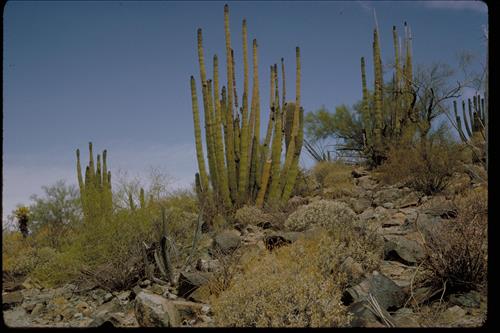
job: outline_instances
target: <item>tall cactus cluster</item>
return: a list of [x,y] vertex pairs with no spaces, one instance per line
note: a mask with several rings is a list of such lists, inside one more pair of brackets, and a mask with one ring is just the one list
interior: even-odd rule
[[457,128],[461,141],[467,144],[471,144],[473,148],[477,148],[473,150],[475,160],[477,161],[486,159],[487,143],[486,128],[487,110],[485,107],[485,99],[479,95],[475,95],[472,100],[468,97],[468,117],[466,111],[466,104],[464,100],[462,100],[462,119],[457,110],[457,102],[453,100],[453,105]]
[[[265,137],[261,139],[260,126],[260,97],[258,71],[258,46],[256,38],[252,44],[252,63],[253,75],[251,100],[250,96],[247,24],[243,19],[241,33],[243,49],[243,91],[240,108],[236,87],[236,73],[234,52],[231,46],[231,39],[229,25],[229,8],[227,3],[224,8],[225,43],[227,84],[220,86],[218,56],[213,55],[213,79],[207,78],[203,46],[202,29],[197,30],[198,55],[205,129],[206,161],[202,144],[202,135],[195,77],[191,76],[191,92],[196,151],[199,172],[196,176],[197,193],[210,193],[210,197],[227,209],[251,203],[262,206],[264,202],[273,203],[287,201],[291,194],[297,177],[300,152],[302,147],[303,135],[303,110],[300,106],[300,49],[296,47],[296,95],[295,102],[286,102],[284,59],[281,59],[282,81],[282,92],[280,101],[278,70],[277,64],[271,65],[270,86],[270,115]],[[280,163],[283,152],[285,157],[284,163]]]
[[96,218],[109,216],[112,210],[111,172],[107,169],[107,152],[105,149],[102,153],[102,165],[101,162],[101,155],[97,154],[97,163],[94,165],[93,151],[91,142],[89,142],[89,165],[86,167],[84,179],[82,176],[82,172],[80,158],[80,153],[79,149],[76,150],[77,162],[77,174],[81,200],[84,216],[86,220],[92,220]]
[[378,28],[374,28],[373,37],[374,88],[372,96],[367,89],[365,57],[361,57],[362,90],[363,94],[362,101],[361,120],[363,128],[366,153],[372,156],[375,164],[379,164],[384,155],[388,139],[397,139],[413,123],[418,121],[415,111],[415,93],[413,87],[413,81],[411,31],[405,21],[404,56],[401,47],[401,42],[395,26],[393,26],[393,39],[395,55],[393,80],[392,81],[391,94],[384,94],[384,84],[379,35]]

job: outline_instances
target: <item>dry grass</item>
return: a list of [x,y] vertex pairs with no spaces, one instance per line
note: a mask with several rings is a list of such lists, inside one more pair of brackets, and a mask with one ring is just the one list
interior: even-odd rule
[[316,164],[312,170],[312,174],[319,185],[319,187],[322,191],[323,196],[332,199],[338,198],[345,195],[349,195],[351,190],[354,188],[353,180],[351,175],[352,167],[340,162],[330,162],[324,161]]
[[337,253],[338,244],[325,234],[318,238],[312,239],[301,239],[289,246],[282,247],[264,255],[254,257],[243,267],[243,273],[235,276],[228,289],[212,300],[212,304],[215,317],[215,324],[219,326],[282,327],[316,327],[320,326],[335,327],[348,325],[350,318],[348,313],[340,300],[346,281],[345,275],[340,271],[338,261],[329,260]]
[[488,247],[487,228],[488,217],[487,196],[487,188],[479,187],[455,198],[454,203],[457,214],[456,219],[444,220],[430,232],[426,233],[425,240],[425,245],[428,257],[423,264],[423,274],[420,282],[437,290],[446,288],[445,293],[450,294],[456,292],[480,289],[485,286],[487,274]]

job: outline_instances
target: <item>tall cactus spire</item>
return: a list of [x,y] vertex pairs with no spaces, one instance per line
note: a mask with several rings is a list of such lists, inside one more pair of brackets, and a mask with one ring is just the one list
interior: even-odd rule
[[[269,189],[269,200],[272,204],[277,203],[281,196],[280,183],[281,151],[282,153],[282,112],[280,106],[279,96],[278,79],[276,74],[275,81],[275,96],[274,101],[275,109],[275,113],[274,130],[272,144],[272,154],[271,177],[271,181]],[[275,63],[274,68],[274,72],[277,73],[277,66]]]
[[248,90],[249,92],[248,83],[249,77],[247,39],[247,29],[246,20],[243,20],[242,27],[243,51],[244,73],[244,85],[242,113],[241,140],[240,138],[240,159],[238,193],[240,203],[245,202],[247,198],[248,188],[249,162],[249,158],[248,160],[250,141],[248,119]]
[[396,135],[400,133],[400,117],[401,109],[400,102],[401,92],[400,88],[401,80],[401,73],[399,53],[398,37],[397,35],[396,26],[393,26],[393,39],[395,54],[395,74],[394,78],[395,90],[395,97],[394,120],[394,128]]
[[195,137],[195,142],[198,165],[199,172],[200,176],[200,180],[204,189],[208,187],[208,176],[206,172],[204,156],[203,155],[203,151],[201,137],[200,121],[199,117],[198,102],[197,97],[195,79],[191,75],[190,82],[192,102],[192,108],[193,118]]
[[382,101],[383,87],[382,66],[378,33],[377,29],[374,29],[373,42],[374,73],[374,105],[375,103],[374,112],[374,138],[375,142],[374,142],[376,150],[380,151],[382,140],[381,138],[382,134],[383,119],[382,114]]
[[[229,8],[227,4],[224,7],[224,21],[225,33],[226,55],[226,62],[227,68],[226,72],[227,76],[227,93],[226,118],[229,142],[234,142],[234,128],[233,124],[234,120],[233,115],[233,94],[234,90],[233,79],[233,65],[231,43],[229,24]],[[230,144],[226,147],[229,183],[231,194],[233,201],[237,201],[237,195],[236,168],[234,146]]]

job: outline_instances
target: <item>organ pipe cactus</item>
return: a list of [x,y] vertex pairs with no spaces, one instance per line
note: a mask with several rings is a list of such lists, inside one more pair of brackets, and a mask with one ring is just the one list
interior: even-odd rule
[[107,170],[107,152],[105,149],[102,154],[102,169],[101,164],[100,155],[97,155],[97,170],[94,169],[94,162],[92,144],[93,143],[89,142],[89,164],[86,168],[85,174],[85,178],[82,177],[82,170],[81,166],[80,153],[79,149],[76,150],[77,164],[77,177],[79,186],[80,194],[84,216],[87,221],[90,221],[101,216],[108,217],[112,210],[111,172]]
[[[243,90],[241,104],[239,103],[236,88],[235,61],[234,52],[231,46],[231,36],[229,26],[229,7],[224,5],[224,21],[226,64],[226,84],[219,89],[220,81],[218,71],[219,64],[217,56],[213,56],[213,82],[207,76],[203,45],[202,30],[198,28],[197,35],[198,62],[200,69],[200,83],[202,88],[205,131],[205,142],[208,165],[208,175],[205,168],[205,158],[203,150],[195,78],[191,77],[192,108],[195,133],[195,140],[199,171],[196,176],[197,192],[202,193],[211,199],[217,205],[230,209],[257,202],[262,205],[266,202],[277,203],[288,200],[294,186],[298,171],[298,165],[303,137],[303,109],[300,104],[300,48],[296,48],[296,100],[292,103],[286,103],[284,58],[281,61],[283,90],[281,96],[278,87],[279,77],[276,63],[271,68],[271,85],[270,112],[266,135],[262,143],[260,135],[260,95],[258,77],[258,47],[257,40],[253,39],[252,48],[253,81],[251,92],[249,79],[250,67],[248,56],[248,44],[247,20],[243,20],[242,27],[243,62]],[[285,140],[285,161],[281,163],[282,146]]]

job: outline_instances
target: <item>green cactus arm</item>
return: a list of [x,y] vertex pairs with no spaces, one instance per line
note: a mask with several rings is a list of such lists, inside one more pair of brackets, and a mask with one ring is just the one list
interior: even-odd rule
[[256,200],[256,203],[255,203],[257,207],[262,208],[264,202],[265,196],[267,190],[267,186],[269,181],[272,162],[271,160],[267,160],[264,164],[260,186]]
[[[284,106],[286,103],[286,87],[285,68],[284,59],[282,56],[281,61],[282,79],[282,105]],[[285,111],[286,113],[286,110]]]
[[297,136],[295,137],[296,145],[295,152],[293,161],[291,167],[290,171],[288,173],[288,177],[285,188],[284,188],[282,196],[282,202],[287,202],[289,199],[294,188],[297,179],[299,168],[300,154],[302,149],[303,143],[303,122],[304,124],[303,118],[304,110],[301,106],[299,117],[299,127]]
[[141,186],[140,191],[140,198],[139,196],[140,202],[140,208],[142,209],[146,208],[145,195],[144,189]]
[[394,128],[396,134],[400,134],[400,116],[401,112],[400,99],[400,91],[401,75],[400,62],[399,53],[398,38],[397,33],[396,26],[393,26],[393,41],[395,53],[395,73],[394,78],[395,90],[395,94],[394,123],[395,127]]
[[472,137],[472,130],[471,132],[472,126],[471,126],[468,124],[472,124],[473,119],[472,117],[472,113],[470,107],[470,99],[469,102],[469,120],[467,119],[465,109],[465,101],[462,101],[463,120],[467,133],[468,137]]
[[381,148],[382,140],[382,128],[383,124],[382,105],[383,84],[382,73],[382,67],[380,49],[378,34],[377,29],[374,29],[373,44],[374,72],[374,100],[375,104],[374,111],[374,139],[375,149],[380,152]]
[[84,193],[85,189],[85,187],[82,176],[81,164],[80,157],[80,153],[79,149],[76,150],[77,162],[77,175],[80,192],[82,194]]
[[254,111],[252,111],[253,118],[251,126],[253,127],[252,155],[252,169],[255,175],[253,178],[255,180],[251,183],[256,183],[260,180],[261,176],[260,161],[260,93],[259,89],[258,68],[258,46],[257,41],[255,38],[253,41],[253,85],[252,100],[252,104]]
[[249,78],[248,59],[247,36],[247,31],[246,20],[243,20],[242,29],[243,48],[244,76],[244,85],[242,115],[241,135],[240,142],[240,157],[239,172],[238,195],[240,203],[244,203],[247,199],[248,189],[249,165],[249,152],[250,142],[248,118],[248,82]]
[[92,142],[89,142],[89,176],[88,180],[90,185],[92,183],[91,187],[94,187],[95,185],[94,181],[95,179],[95,171],[94,166],[93,151]]
[[195,137],[195,144],[199,171],[201,180],[204,187],[208,187],[208,176],[206,172],[205,163],[203,152],[201,134],[199,114],[198,103],[195,80],[193,76],[191,76],[191,86],[192,108],[193,118]]
[[218,99],[219,94],[218,63],[218,59],[215,54],[213,59],[214,71],[214,90],[213,97],[215,101],[215,124],[214,128],[215,134],[215,140],[216,158],[219,181],[219,188],[220,194],[223,200],[226,207],[231,207],[231,201],[228,182],[228,178],[227,169],[225,164],[224,153],[224,145],[222,137],[221,129],[221,125],[223,125],[222,117],[221,104],[219,98]]
[[101,165],[100,156],[101,155],[97,154],[97,165],[95,182],[96,182],[97,189],[102,190],[102,184],[101,169]]
[[[271,66],[270,85],[270,110],[268,123],[267,127],[266,134],[263,145],[262,152],[261,161],[264,161],[268,159],[268,152],[272,134],[274,123],[276,119],[276,108],[274,98],[274,87],[275,77],[274,68],[275,67]],[[262,166],[263,168],[263,163]]]
[[226,160],[228,172],[228,180],[231,197],[232,201],[235,202],[237,198],[237,189],[236,172],[236,168],[234,146],[234,133],[233,118],[232,111],[230,111],[229,101],[226,98],[226,89],[224,86],[221,93],[222,97],[222,101],[221,106],[222,114],[226,114],[225,125],[224,129],[225,133]]
[[103,189],[107,189],[110,184],[108,184],[107,177],[108,170],[107,167],[107,150],[103,150],[102,157],[102,183]]
[[[273,204],[277,203],[281,196],[280,185],[281,154],[282,150],[282,114],[279,103],[279,97],[278,80],[276,75],[275,86],[275,103],[276,111],[275,124],[272,143],[272,157],[271,176],[271,180],[269,190],[269,202]],[[277,65],[274,66],[275,73],[277,73]]]
[[205,136],[206,142],[208,163],[209,169],[209,179],[211,183],[214,190],[217,191],[217,172],[215,164],[215,157],[212,132],[212,127],[210,95],[210,91],[211,81],[209,80],[203,84],[203,92],[205,123]]
[[129,206],[132,211],[135,211],[136,207],[134,202],[133,199],[132,194],[130,191],[128,194],[129,204]]
[[368,91],[367,87],[366,74],[365,61],[364,57],[361,57],[361,65],[362,87],[362,120],[363,128],[365,133],[366,141],[366,145],[372,145],[371,138],[371,131],[372,131],[370,119],[369,108]]
[[466,144],[467,140],[464,133],[463,132],[461,120],[459,115],[458,114],[457,109],[457,105],[456,101],[453,101],[454,112],[457,125],[457,130],[462,141]]

